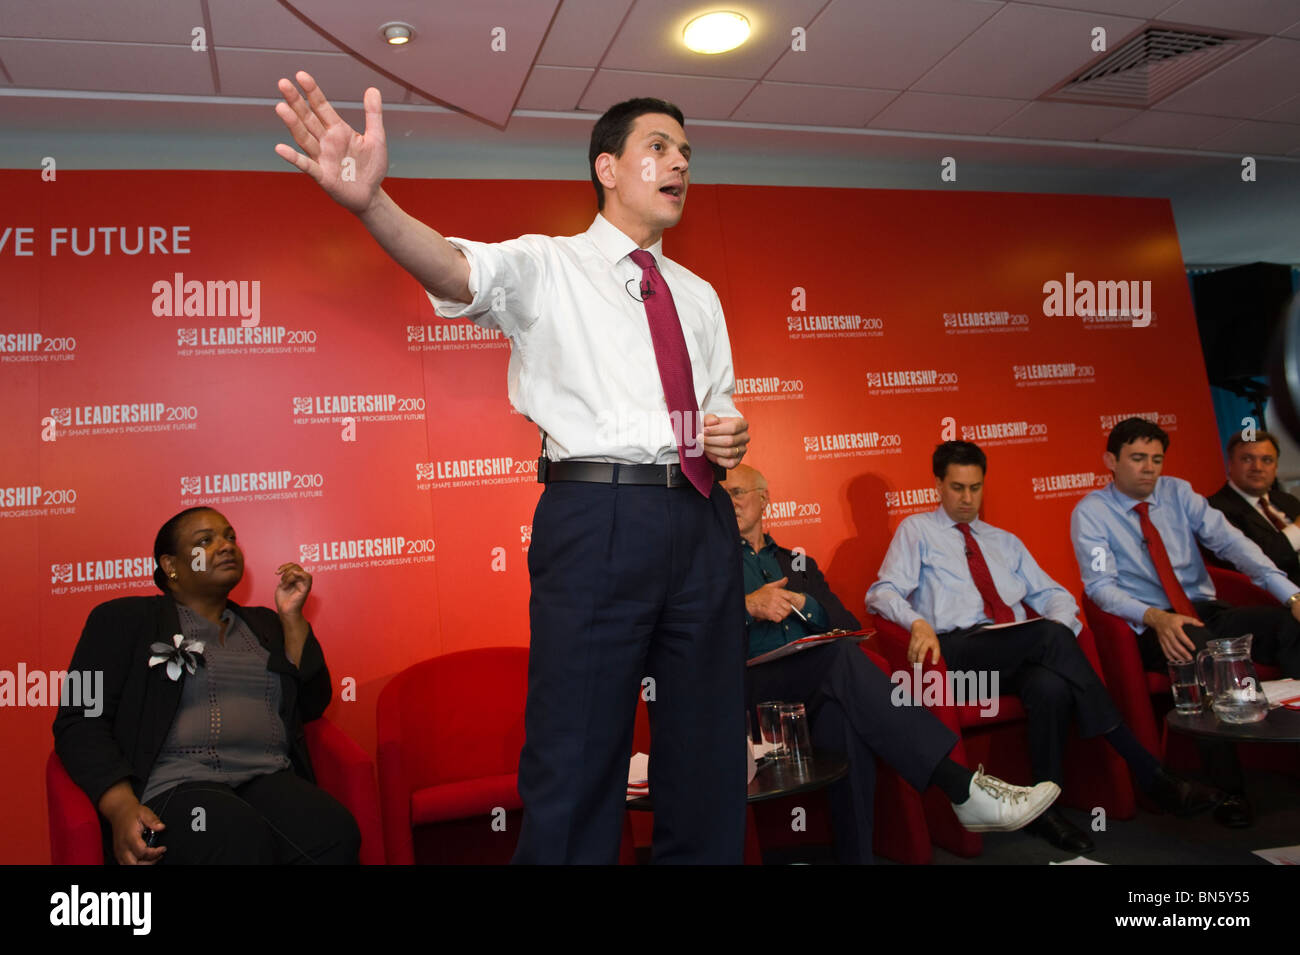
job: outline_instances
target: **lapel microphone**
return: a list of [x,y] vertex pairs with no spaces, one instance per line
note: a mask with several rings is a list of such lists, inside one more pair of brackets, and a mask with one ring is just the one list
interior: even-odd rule
[[629,279],[625,284],[625,290],[633,300],[642,303],[648,298],[654,294],[654,290],[650,286],[648,280],[644,280],[639,288],[642,297],[638,299],[632,292],[629,286],[637,279]]

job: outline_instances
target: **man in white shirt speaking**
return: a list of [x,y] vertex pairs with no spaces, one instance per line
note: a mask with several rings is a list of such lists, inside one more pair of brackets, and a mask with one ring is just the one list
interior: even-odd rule
[[525,741],[518,774],[525,815],[514,860],[531,863],[613,863],[617,858],[638,689],[651,701],[651,794],[655,806],[654,861],[736,863],[742,860],[746,782],[743,709],[744,605],[733,507],[715,479],[740,461],[748,441],[747,424],[732,404],[733,376],[729,337],[713,287],[662,255],[662,233],[680,220],[688,190],[690,153],[680,110],[662,100],[636,99],[610,107],[593,128],[588,161],[600,211],[585,234],[568,237],[530,235],[494,244],[445,237],[402,211],[380,187],[388,166],[379,91],[365,90],[365,132],[359,135],[336,114],[311,76],[298,72],[302,94],[285,78],[276,109],[302,153],[282,144],[275,149],[357,217],[383,248],[425,287],[440,315],[499,330],[510,339],[509,398],[543,433],[539,480],[547,485],[537,505],[529,554],[531,640]]

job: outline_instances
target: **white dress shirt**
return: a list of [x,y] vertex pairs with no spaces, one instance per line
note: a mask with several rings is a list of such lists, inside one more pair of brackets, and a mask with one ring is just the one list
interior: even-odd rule
[[[941,506],[932,512],[909,516],[899,525],[880,568],[878,578],[865,596],[868,609],[907,629],[917,619],[927,620],[938,634],[993,621],[984,613],[984,602],[970,571],[964,536]],[[1077,637],[1082,627],[1074,597],[1043,571],[1017,536],[976,519],[969,526],[987,565],[1000,598],[1012,609],[1018,622],[1027,619],[1026,604],[1043,617],[1067,625]]]
[[[1294,550],[1300,551],[1300,528],[1288,518],[1286,514],[1268,502],[1267,506],[1269,511],[1273,514],[1285,525],[1281,531],[1287,539]],[[1249,504],[1254,510],[1258,511],[1268,520],[1268,516],[1265,512],[1264,502],[1261,496],[1253,495],[1236,486],[1233,482],[1229,480],[1228,485]]]
[[[551,460],[579,459],[631,463],[676,463],[679,456],[639,287],[642,271],[628,256],[638,245],[599,213],[586,233],[568,237],[530,235],[490,244],[459,238],[447,239],[469,259],[469,305],[429,295],[436,310],[444,318],[467,317],[480,326],[501,331],[511,340],[508,383],[510,403],[545,432]],[[691,363],[696,397],[701,414],[738,417],[732,398],[734,383],[730,343],[719,299],[711,285],[662,254],[662,240],[650,247],[677,309]],[[685,438],[689,449],[700,429],[695,426]]]

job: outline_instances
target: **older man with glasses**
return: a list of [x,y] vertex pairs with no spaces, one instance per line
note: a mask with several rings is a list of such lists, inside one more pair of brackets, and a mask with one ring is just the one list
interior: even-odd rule
[[[1031,788],[1013,786],[980,771],[974,773],[947,757],[958,738],[925,709],[892,704],[893,683],[860,650],[855,640],[838,640],[747,668],[747,695],[750,706],[763,699],[806,703],[815,747],[845,752],[849,763],[849,775],[829,788],[836,855],[841,863],[871,863],[875,758],[880,757],[920,792],[935,784],[952,800],[957,818],[971,831],[1010,831],[1028,824],[1046,810],[1059,793],[1059,786],[1048,781]],[[802,552],[780,547],[763,531],[763,515],[769,501],[766,479],[752,467],[737,465],[723,483],[735,507],[741,542],[749,658],[833,627],[857,630],[858,622],[833,593],[813,559]]]

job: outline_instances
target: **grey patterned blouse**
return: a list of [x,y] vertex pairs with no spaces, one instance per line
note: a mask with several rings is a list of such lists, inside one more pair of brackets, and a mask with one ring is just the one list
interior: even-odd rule
[[177,713],[141,796],[142,804],[182,782],[206,781],[236,787],[258,776],[291,768],[284,724],[279,712],[282,694],[279,675],[267,670],[268,652],[239,616],[227,608],[222,617],[227,629],[224,646],[217,625],[178,603],[177,610],[184,637],[204,641],[203,663],[192,676],[186,674]]

